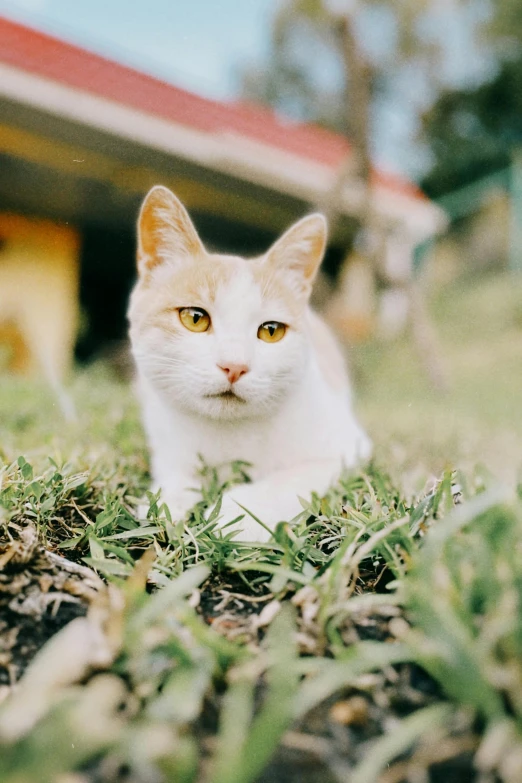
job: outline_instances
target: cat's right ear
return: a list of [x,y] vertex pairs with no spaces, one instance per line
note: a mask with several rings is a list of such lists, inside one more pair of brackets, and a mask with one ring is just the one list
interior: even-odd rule
[[180,201],[167,187],[155,186],[148,193],[141,207],[138,222],[138,271],[141,276],[145,276],[158,266],[166,263],[170,264],[200,256],[206,251],[186,210]]

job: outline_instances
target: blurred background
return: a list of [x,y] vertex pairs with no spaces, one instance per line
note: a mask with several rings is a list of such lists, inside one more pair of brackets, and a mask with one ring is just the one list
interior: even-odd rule
[[[22,424],[31,389],[48,387],[66,414],[85,404],[75,385],[95,365],[109,385],[127,384],[131,373],[126,337],[126,304],[134,279],[134,224],[141,199],[153,184],[164,183],[183,199],[208,247],[249,255],[264,251],[284,228],[311,209],[324,210],[330,222],[330,243],[313,302],[337,332],[348,353],[361,414],[386,462],[417,481],[449,464],[478,465],[509,482],[517,477],[522,441],[522,4],[515,0],[183,0],[103,0],[0,0],[0,432],[5,444]],[[19,378],[33,377],[32,388]]]

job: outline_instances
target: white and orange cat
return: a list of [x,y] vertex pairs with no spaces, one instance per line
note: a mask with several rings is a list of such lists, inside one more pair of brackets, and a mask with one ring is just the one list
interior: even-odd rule
[[183,205],[168,189],[159,186],[151,189],[142,206],[138,224],[138,281],[133,292],[129,312],[131,341],[137,366],[144,421],[152,456],[153,489],[160,489],[174,519],[183,517],[194,503],[200,454],[208,465],[241,460],[250,463],[251,483],[231,488],[223,497],[220,521],[222,526],[244,514],[237,526],[239,540],[265,541],[270,534],[242,509],[247,509],[272,531],[280,520],[289,521],[303,510],[298,497],[309,497],[312,491],[323,494],[344,469],[369,456],[371,445],[352,412],[349,383],[340,351],[326,325],[308,306],[312,283],[322,259],[326,242],[326,221],[317,213],[298,221],[263,256],[252,259],[207,253]]

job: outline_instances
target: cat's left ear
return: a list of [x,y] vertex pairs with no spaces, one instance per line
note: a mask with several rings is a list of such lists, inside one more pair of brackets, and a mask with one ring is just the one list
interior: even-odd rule
[[319,213],[315,213],[301,219],[285,232],[281,238],[272,246],[267,255],[267,262],[282,271],[286,271],[292,275],[302,289],[304,293],[309,294],[316,274],[324,255],[327,239],[327,225],[325,217]]

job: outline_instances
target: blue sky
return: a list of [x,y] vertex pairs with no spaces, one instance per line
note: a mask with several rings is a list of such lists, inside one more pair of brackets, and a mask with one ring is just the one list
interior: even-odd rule
[[277,0],[0,0],[0,13],[89,48],[209,97],[222,98],[234,97],[237,93],[237,70],[241,64],[262,58],[267,46],[270,25]]

